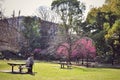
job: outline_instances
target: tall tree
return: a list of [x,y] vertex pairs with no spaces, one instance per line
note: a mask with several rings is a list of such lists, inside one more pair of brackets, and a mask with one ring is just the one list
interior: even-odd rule
[[60,16],[62,23],[62,25],[64,28],[65,29],[66,41],[69,45],[70,47],[68,51],[68,58],[67,59],[69,63],[71,58],[72,57],[70,57],[72,53],[71,47],[72,45],[72,39],[71,35],[73,32],[73,28],[77,26],[75,25],[78,20],[80,21],[82,19],[81,15],[82,17],[83,12],[85,9],[85,8],[84,4],[79,1],[75,0],[54,0],[51,5],[52,6],[51,9],[56,11],[56,13]]
[[[90,28],[87,28],[92,30],[90,31],[93,31],[95,34],[91,36],[96,40],[96,43],[98,47],[99,50],[103,52],[104,52],[104,54],[110,50],[112,51],[109,53],[113,52],[113,57],[115,60],[115,55],[119,56],[118,55],[117,53],[116,55],[116,50],[118,54],[119,48],[116,46],[119,46],[119,28],[117,25],[119,25],[118,22],[119,24],[120,14],[120,0],[106,0],[105,4],[102,7],[98,8],[93,8],[89,13],[87,17],[87,23],[91,26],[87,26]],[[97,44],[102,44],[104,42],[105,44],[101,45],[101,47]],[[115,37],[117,36],[117,40]],[[116,30],[117,28],[118,30]],[[91,30],[87,30],[89,31]],[[107,40],[107,44],[106,42]],[[103,48],[104,46],[104,50]],[[109,50],[108,48],[109,46]],[[116,33],[117,31],[117,34]],[[106,45],[106,48],[105,46]]]
[[114,24],[110,27],[110,24],[109,23],[105,23],[104,25],[106,32],[105,38],[111,49],[112,53],[112,64],[114,64],[114,60],[117,59],[119,63],[120,53],[119,55],[120,49],[120,20],[116,20]]

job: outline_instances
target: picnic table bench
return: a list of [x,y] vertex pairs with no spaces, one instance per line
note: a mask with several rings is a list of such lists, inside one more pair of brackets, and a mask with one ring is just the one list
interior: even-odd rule
[[27,65],[24,63],[19,63],[11,62],[7,64],[10,65],[12,68],[12,72],[14,72],[14,67],[17,66],[19,70],[20,73],[22,73],[22,69],[26,68],[30,68],[25,66]]
[[71,68],[71,64],[70,64],[67,62],[60,62],[61,68],[65,68],[65,64],[67,67],[67,68]]

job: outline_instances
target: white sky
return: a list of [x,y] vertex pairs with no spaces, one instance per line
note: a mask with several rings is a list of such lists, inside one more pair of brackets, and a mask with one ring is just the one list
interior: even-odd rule
[[[18,15],[19,10],[21,10],[21,15],[27,16],[30,15],[28,16],[33,15],[35,15],[36,9],[40,6],[46,6],[50,7],[51,4],[53,0],[4,0],[4,2],[2,2],[2,8],[6,9],[5,10],[4,14],[6,14],[4,15],[9,17],[13,14],[13,10],[15,10],[15,16],[19,16]],[[103,4],[105,0],[79,0],[85,3],[86,5],[86,11],[85,15],[86,15],[90,8],[90,5],[93,5],[95,7],[103,6],[101,5]]]

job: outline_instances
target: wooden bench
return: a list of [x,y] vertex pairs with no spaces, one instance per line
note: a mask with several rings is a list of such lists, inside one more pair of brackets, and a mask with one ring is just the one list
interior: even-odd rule
[[69,64],[66,62],[60,62],[61,68],[65,68],[65,64],[67,67],[67,68],[71,68],[71,64]]
[[91,67],[95,67],[99,64],[96,62],[89,62],[84,64],[86,65],[84,66]]

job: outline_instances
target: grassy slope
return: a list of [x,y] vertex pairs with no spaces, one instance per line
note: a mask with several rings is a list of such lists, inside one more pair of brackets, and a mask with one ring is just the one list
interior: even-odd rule
[[[34,70],[35,73],[36,71],[35,75],[25,74],[14,74],[2,72],[0,72],[0,80],[120,80],[120,75],[119,77],[120,71],[120,69],[116,69],[104,68],[93,68],[77,67],[75,66],[71,69],[60,69],[60,65],[56,64],[54,64],[41,62],[39,63],[35,63],[34,67],[33,71]],[[0,61],[0,70],[7,70],[9,69],[10,71],[10,66],[8,66],[6,61]]]

